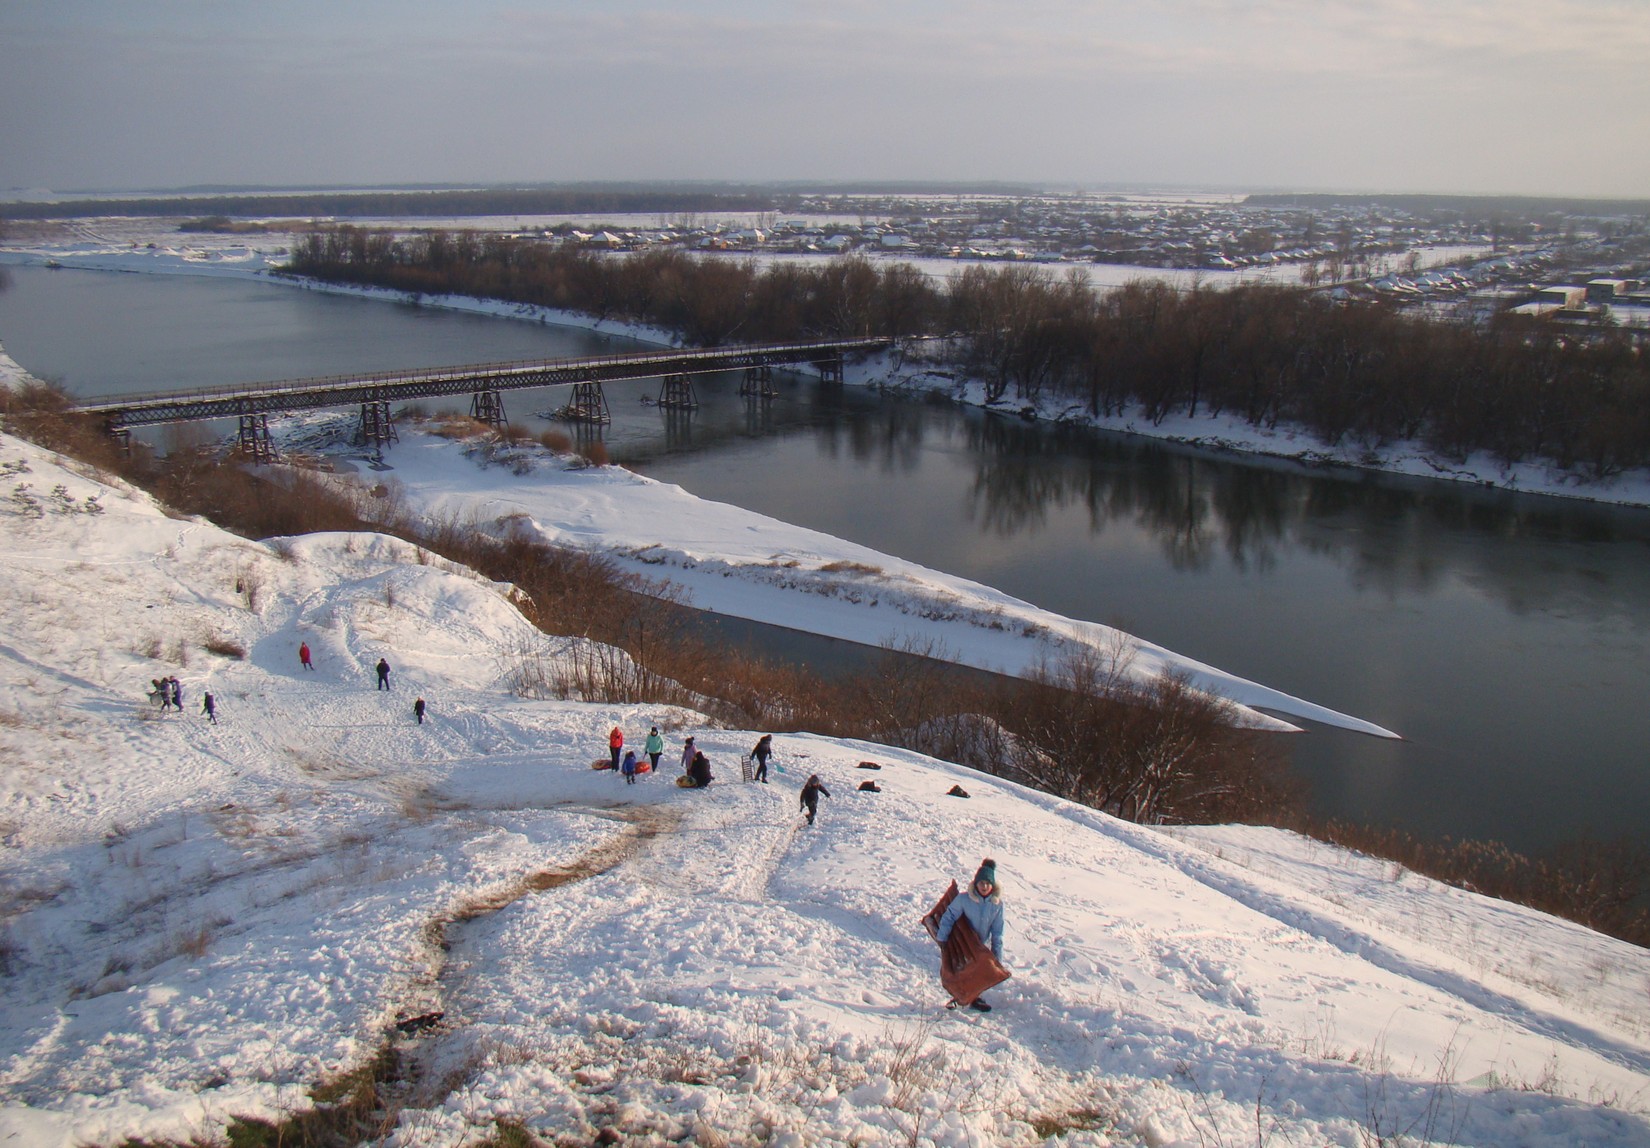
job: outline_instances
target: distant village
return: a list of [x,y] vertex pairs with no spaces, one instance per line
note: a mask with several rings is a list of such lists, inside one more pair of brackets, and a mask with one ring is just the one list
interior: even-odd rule
[[815,255],[863,254],[914,259],[1021,262],[1052,265],[1096,263],[1209,272],[1271,271],[1267,278],[1333,292],[1486,314],[1507,309],[1579,325],[1650,327],[1650,218],[1643,214],[1598,214],[1540,207],[1519,212],[1468,211],[1447,204],[1428,211],[1371,202],[1308,206],[1189,196],[1178,200],[1151,196],[840,196],[798,197],[785,211],[762,213],[754,225],[719,224],[689,215],[662,219],[652,228],[580,228],[563,224],[538,235],[612,251],[671,245],[709,252]]

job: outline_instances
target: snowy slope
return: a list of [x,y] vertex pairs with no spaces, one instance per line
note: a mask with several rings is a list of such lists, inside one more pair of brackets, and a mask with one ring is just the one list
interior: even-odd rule
[[[306,1105],[309,1085],[365,1063],[405,1018],[444,1016],[401,1037],[406,1103],[379,1139],[408,1146],[476,1143],[504,1120],[579,1143],[610,1127],[635,1143],[1024,1145],[1059,1127],[1072,1145],[1363,1144],[1380,1135],[1474,1144],[1650,1144],[1650,954],[1568,924],[1279,832],[1248,827],[1149,830],[906,751],[802,735],[780,737],[776,785],[740,785],[736,760],[756,735],[705,728],[676,710],[519,699],[506,686],[524,651],[553,657],[560,646],[522,624],[500,587],[378,535],[327,535],[260,545],[163,514],[147,497],[63,465],[33,446],[0,436],[0,676],[0,984],[0,1143],[59,1146],[218,1136],[232,1114],[272,1116]],[[1007,896],[1009,981],[986,1016],[947,1013],[918,917],[950,878],[965,878],[984,854],[996,857]],[[589,770],[616,721],[634,744],[658,722],[673,753],[694,732],[720,778],[704,793]],[[150,680],[168,672],[184,682],[185,713],[160,715],[142,696]],[[813,828],[800,824],[795,791],[812,771],[832,789]],[[393,690],[374,690],[371,665],[389,659]],[[198,712],[203,689],[219,699],[219,726]],[[427,725],[413,722],[412,697],[430,701]],[[300,640],[314,650],[313,674],[298,666]]]

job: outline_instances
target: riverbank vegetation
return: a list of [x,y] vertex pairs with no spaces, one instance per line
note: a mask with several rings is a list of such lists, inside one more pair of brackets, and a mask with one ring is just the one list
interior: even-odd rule
[[[413,541],[423,554],[462,563],[518,589],[517,606],[541,631],[569,639],[566,655],[551,662],[524,650],[511,668],[516,690],[528,695],[685,706],[733,728],[807,731],[904,747],[996,774],[1124,818],[1149,823],[1246,823],[1279,825],[1399,862],[1417,872],[1570,918],[1640,945],[1650,945],[1650,848],[1635,842],[1578,842],[1542,858],[1525,857],[1493,842],[1426,842],[1386,828],[1316,822],[1308,814],[1303,786],[1291,777],[1278,735],[1260,734],[1234,724],[1231,707],[1172,676],[1144,686],[1129,683],[1122,649],[1068,659],[1022,681],[958,671],[935,648],[886,649],[861,673],[833,679],[709,639],[668,593],[623,575],[604,557],[556,546],[522,533],[419,517],[386,485],[349,486],[297,466],[269,472],[225,464],[213,450],[180,446],[162,457],[141,448],[127,459],[91,420],[67,414],[67,398],[51,387],[30,387],[2,398],[6,428],[146,488],[179,514],[200,515],[249,538],[267,538],[321,531],[382,531]],[[469,437],[483,455],[505,466],[522,446],[458,415],[439,415],[445,435]]]
[[508,300],[658,327],[699,345],[822,337],[954,335],[944,366],[979,379],[994,403],[1067,403],[1099,417],[1137,410],[1156,422],[1174,414],[1231,413],[1259,426],[1303,426],[1328,445],[1417,440],[1443,458],[1458,460],[1481,450],[1506,463],[1542,459],[1593,480],[1650,464],[1650,358],[1629,332],[1609,329],[1575,332],[1532,317],[1502,314],[1482,323],[1449,321],[1298,288],[1260,285],[1185,289],[1143,280],[1099,294],[1076,269],[1062,276],[1036,265],[970,266],[940,283],[908,264],[858,258],[760,262],[671,250],[611,253],[496,234],[431,232],[407,237],[347,226],[311,232],[294,248],[291,273],[421,294],[459,294]]

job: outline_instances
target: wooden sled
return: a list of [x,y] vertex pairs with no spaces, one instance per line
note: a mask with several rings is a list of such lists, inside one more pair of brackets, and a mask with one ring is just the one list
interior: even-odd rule
[[[966,917],[960,917],[953,926],[950,936],[941,946],[940,978],[954,1005],[963,1006],[969,1005],[986,991],[1008,979],[1012,975],[980,940]],[[936,941],[940,921],[949,905],[960,894],[954,879],[934,907],[921,918],[922,925]]]

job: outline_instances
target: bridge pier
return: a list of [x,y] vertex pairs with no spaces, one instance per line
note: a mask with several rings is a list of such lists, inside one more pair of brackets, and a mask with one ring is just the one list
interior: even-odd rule
[[387,399],[362,403],[360,410],[360,420],[355,438],[356,446],[373,446],[375,458],[381,459],[384,449],[391,444],[399,441]]
[[483,389],[475,392],[472,396],[470,413],[472,418],[492,426],[501,431],[508,425],[501,394],[497,389]]
[[588,381],[574,383],[571,401],[557,413],[559,418],[577,423],[606,424],[611,423],[611,416],[600,382]]
[[657,404],[664,408],[689,410],[696,409],[698,405],[690,376],[685,374],[672,374],[664,377]]
[[841,385],[844,381],[844,357],[840,352],[828,358],[816,361],[822,383]]
[[241,414],[239,418],[239,427],[237,448],[240,454],[256,464],[277,462],[279,458],[267,425],[267,416],[262,414]]
[[746,368],[740,390],[741,396],[768,399],[775,397],[777,393],[772,384],[772,366],[767,364]]

